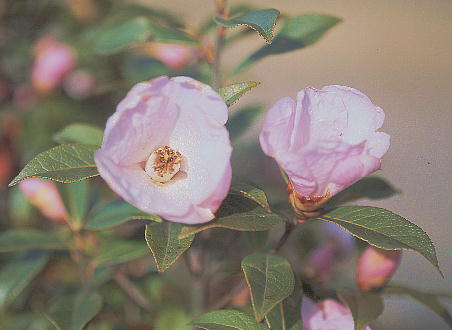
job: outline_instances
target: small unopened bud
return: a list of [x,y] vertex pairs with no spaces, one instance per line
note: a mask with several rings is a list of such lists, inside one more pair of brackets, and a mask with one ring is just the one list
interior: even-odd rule
[[364,291],[369,291],[384,286],[390,279],[396,270],[400,262],[401,256],[401,250],[385,250],[369,246],[364,251],[361,255],[358,261],[356,271],[356,281],[359,288]]

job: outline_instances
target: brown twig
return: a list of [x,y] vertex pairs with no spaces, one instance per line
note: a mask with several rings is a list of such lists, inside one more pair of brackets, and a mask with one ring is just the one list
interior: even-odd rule
[[[214,60],[212,65],[213,73],[213,84],[216,91],[222,86],[221,65],[221,54],[223,49],[226,29],[224,26],[219,25],[217,29],[217,35],[216,39]],[[229,12],[227,8],[227,0],[216,0],[216,15],[222,18],[227,19],[229,15]]]
[[287,241],[290,235],[295,228],[296,227],[293,223],[289,222],[286,222],[285,230],[283,234],[277,244],[271,251],[271,253],[277,253]]
[[119,271],[114,275],[114,279],[123,290],[131,299],[135,304],[147,311],[151,311],[151,305],[149,302],[140,292],[135,286],[127,277],[123,272]]

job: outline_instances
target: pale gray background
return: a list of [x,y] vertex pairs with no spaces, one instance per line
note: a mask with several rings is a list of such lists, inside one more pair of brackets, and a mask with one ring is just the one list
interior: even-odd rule
[[[410,252],[405,253],[400,267],[393,281],[406,283],[419,288],[450,292],[451,271],[450,206],[450,128],[452,120],[449,105],[451,71],[450,67],[451,45],[448,32],[452,15],[452,5],[451,1],[367,0],[330,1],[326,0],[281,0],[277,1],[261,0],[229,1],[233,4],[246,3],[262,8],[275,8],[292,15],[308,12],[328,13],[343,18],[343,22],[329,32],[318,44],[303,50],[266,58],[238,77],[235,81],[254,80],[262,82],[262,86],[256,89],[246,97],[246,102],[257,102],[269,106],[283,96],[295,96],[299,90],[309,85],[320,87],[330,84],[340,84],[354,87],[365,93],[387,113],[383,130],[391,135],[391,146],[384,160],[382,169],[379,173],[404,192],[389,199],[372,203],[392,210],[415,222],[427,232],[435,243],[440,263],[447,279],[442,279],[432,266],[421,256]],[[421,306],[408,300],[391,299],[385,301],[385,312],[373,329],[447,329],[446,324],[434,314]],[[213,11],[213,0],[143,0],[139,2],[169,8],[196,26]],[[225,53],[224,66],[230,69],[264,42],[256,36],[250,36]]]

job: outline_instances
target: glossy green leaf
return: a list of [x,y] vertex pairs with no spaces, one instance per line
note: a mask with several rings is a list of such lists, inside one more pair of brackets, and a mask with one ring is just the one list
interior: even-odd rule
[[250,129],[254,122],[258,119],[262,112],[263,108],[259,106],[249,106],[240,109],[232,115],[230,117],[225,127],[229,130],[230,137],[233,143]]
[[113,201],[94,211],[90,216],[88,221],[85,226],[86,229],[95,230],[101,230],[110,228],[132,220],[137,220],[141,219],[145,220],[149,220],[157,222],[163,222],[160,217],[143,212],[126,202],[120,199]]
[[63,297],[56,301],[50,308],[46,316],[56,329],[61,330],[80,330],[84,328],[86,324],[98,314],[102,307],[102,300],[99,294],[89,291],[91,292],[82,292],[75,296]]
[[49,257],[45,254],[30,253],[1,267],[0,274],[0,307],[2,307],[20,294],[23,290],[44,267]]
[[66,209],[69,213],[70,221],[78,226],[84,221],[90,206],[90,187],[87,181],[80,181],[66,185],[59,185],[59,190],[64,202]]
[[294,290],[292,294],[274,307],[265,317],[265,321],[268,327],[272,330],[299,330],[301,327],[301,307],[302,301],[301,288],[296,281]]
[[263,325],[258,323],[248,315],[242,312],[235,310],[218,310],[201,315],[191,322],[191,326],[192,325],[198,328],[209,330],[254,330],[263,330],[267,328]]
[[151,35],[151,26],[148,20],[143,17],[137,17],[113,27],[105,28],[102,32],[98,34],[95,42],[94,49],[97,52],[105,54],[111,54],[119,51],[133,44],[146,41]]
[[39,154],[26,165],[22,170],[11,182],[8,186],[12,186],[23,180],[31,177],[51,180],[64,183],[70,183],[79,181],[99,175],[95,164],[93,155],[98,147],[93,145],[73,144],[67,144],[54,147]]
[[45,231],[26,229],[28,230],[9,230],[0,232],[0,252],[10,252],[34,250],[61,250],[66,248],[64,241],[60,235],[54,231]]
[[261,254],[253,254],[244,258],[241,265],[247,283],[250,289],[252,305],[256,320],[259,322],[279,303],[284,299],[291,295],[294,289],[295,282],[293,272],[290,265],[287,260],[277,255]]
[[111,266],[120,264],[134,260],[148,255],[148,250],[144,242],[135,241],[127,240],[120,240],[116,239],[103,245],[93,261],[94,266],[99,267]]
[[101,145],[103,137],[103,130],[100,128],[92,125],[81,123],[75,123],[67,126],[60,131],[54,135],[54,140],[59,143],[77,143],[84,144]]
[[194,234],[181,239],[178,238],[181,232],[182,224],[165,221],[161,223],[151,224],[147,224],[145,231],[145,238],[148,246],[152,253],[159,272],[163,272],[171,266],[190,246],[194,238]]
[[219,17],[215,17],[214,20],[217,24],[222,25],[229,28],[235,27],[239,25],[245,25],[252,29],[256,30],[265,40],[267,43],[271,43],[273,38],[273,34],[274,28],[276,24],[276,20],[280,12],[275,9],[261,9],[259,10],[250,10],[239,16],[226,20]]
[[[440,298],[444,298],[444,295],[421,291],[413,288],[402,286],[397,285],[392,285],[385,288],[384,290],[384,294],[407,295],[421,304],[422,304],[437,314],[452,328],[452,317],[450,313],[445,306],[441,303]],[[446,296],[446,298],[451,299],[451,296]]]
[[151,25],[151,35],[152,41],[156,42],[176,44],[183,44],[189,46],[198,46],[199,42],[194,38],[190,35],[180,30],[166,28],[158,25]]
[[419,227],[400,216],[390,211],[381,208],[366,206],[342,206],[334,209],[317,218],[317,219],[335,223],[339,225],[355,236],[365,241],[374,246],[385,249],[390,250],[406,249],[415,251],[421,254],[435,266],[440,271],[434,246],[428,235]]
[[186,237],[207,229],[214,228],[225,228],[240,231],[266,231],[283,222],[283,218],[277,214],[271,212],[269,208],[264,192],[256,188],[245,185],[241,185],[231,189],[230,193],[224,201],[215,215],[215,219],[205,224],[188,226],[188,225],[183,226],[179,238]]
[[261,83],[257,82],[249,81],[251,82],[245,82],[232,84],[221,88],[218,91],[220,95],[225,101],[228,106],[232,105],[239,100],[242,96],[248,92],[253,88],[258,86]]
[[375,176],[369,176],[371,177],[366,177],[358,181],[346,189],[342,191],[338,194],[332,197],[328,204],[329,206],[342,204],[347,203],[363,198],[374,200],[388,198],[401,192],[398,190],[387,181],[381,177]]
[[270,55],[279,54],[304,48],[315,43],[331,28],[341,21],[339,18],[327,15],[319,14],[305,14],[293,17],[292,17],[287,20],[281,30],[274,39],[271,45],[266,45],[255,52],[234,69],[234,73],[237,73],[243,70],[258,60]]
[[355,326],[355,330],[361,330],[372,321],[376,320],[383,311],[384,308],[383,301],[380,295],[376,293],[355,291],[351,289],[344,288],[337,292],[338,296],[344,304],[348,306],[352,314],[354,321]]

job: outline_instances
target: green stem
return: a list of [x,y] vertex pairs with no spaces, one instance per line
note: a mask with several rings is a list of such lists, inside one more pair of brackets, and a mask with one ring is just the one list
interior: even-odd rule
[[[225,33],[226,27],[219,25],[217,28],[217,34],[216,39],[214,60],[212,66],[213,81],[214,89],[217,90],[222,86],[221,63],[221,54],[223,49],[225,37]],[[227,18],[228,12],[226,8],[227,4],[227,0],[216,0],[216,15],[222,18]]]

